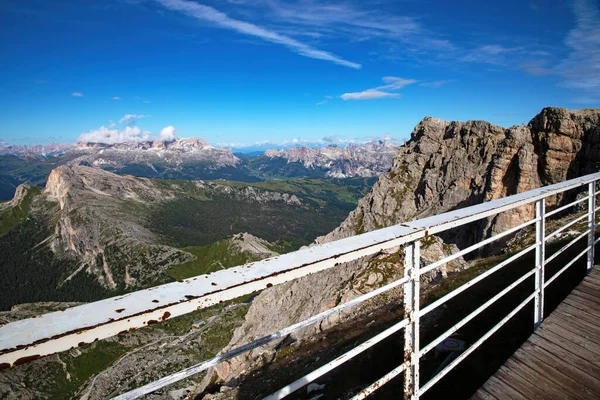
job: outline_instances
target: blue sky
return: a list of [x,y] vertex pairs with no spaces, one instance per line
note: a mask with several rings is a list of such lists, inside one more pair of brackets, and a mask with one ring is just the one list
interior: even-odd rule
[[600,107],[600,5],[594,0],[441,1],[435,0],[322,1],[242,0],[217,1],[163,0],[0,0],[0,119],[0,140],[19,144],[75,141],[81,136],[110,141],[162,137],[201,137],[215,144],[250,144],[266,140],[277,142],[295,139],[317,141],[325,137],[363,140],[388,135],[400,140],[408,137],[414,125],[426,115],[451,120],[483,119],[505,126],[526,122],[546,105],[574,108]]

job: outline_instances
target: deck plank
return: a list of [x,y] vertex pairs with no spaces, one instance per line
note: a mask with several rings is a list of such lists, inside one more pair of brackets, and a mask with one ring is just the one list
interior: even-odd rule
[[593,376],[578,368],[568,359],[561,358],[540,347],[536,346],[528,342],[522,346],[520,350],[527,354],[527,355],[536,359],[541,363],[545,364],[567,376],[586,387],[593,392],[600,398],[600,377]]
[[562,372],[562,368],[557,369],[550,366],[545,363],[538,360],[524,351],[520,351],[514,354],[513,359],[534,370],[537,374],[539,380],[539,384],[547,385],[554,388],[559,394],[559,396],[563,393],[572,398],[579,399],[597,400],[599,395],[586,385],[585,385],[574,380]]
[[473,397],[473,399],[483,399],[492,396],[498,399],[508,399],[525,398],[580,399],[591,400],[600,398],[600,269],[596,266],[560,305],[544,320],[542,324],[502,367],[489,379]]
[[482,388],[497,398],[501,400],[522,400],[526,398],[524,396],[509,385],[500,380],[496,376],[492,376],[484,385]]

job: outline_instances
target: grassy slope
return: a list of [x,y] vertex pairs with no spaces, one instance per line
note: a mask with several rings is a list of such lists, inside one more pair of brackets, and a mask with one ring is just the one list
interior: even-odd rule
[[213,272],[258,260],[258,258],[251,253],[241,251],[230,245],[229,239],[223,239],[213,244],[202,246],[189,246],[181,249],[193,254],[196,258],[195,260],[182,264],[170,267],[166,271],[167,274],[177,280],[185,279],[190,277]]

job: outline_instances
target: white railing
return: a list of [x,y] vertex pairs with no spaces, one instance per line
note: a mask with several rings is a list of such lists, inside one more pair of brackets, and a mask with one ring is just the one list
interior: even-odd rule
[[[0,369],[8,368],[31,360],[187,313],[326,269],[398,246],[403,246],[405,253],[404,277],[310,318],[203,362],[116,397],[120,399],[134,399],[213,367],[224,361],[323,320],[331,315],[403,285],[405,318],[353,349],[270,395],[267,399],[280,399],[315,380],[386,338],[404,329],[405,358],[402,364],[356,395],[354,399],[362,399],[399,374],[404,373],[404,398],[417,399],[434,385],[532,300],[534,305],[533,327],[537,328],[542,323],[545,288],[586,253],[588,271],[593,267],[596,223],[595,189],[600,173],[590,175],[500,199],[301,250],[269,259],[80,306],[34,318],[14,322],[0,327]],[[421,309],[419,300],[421,276],[451,261],[519,231],[535,224],[536,239],[534,243],[425,307]],[[421,318],[441,305],[534,249],[536,254],[534,267],[427,345],[421,348],[419,341],[419,325]],[[422,386],[419,381],[419,359],[517,286],[535,274],[535,289],[526,299],[477,341]],[[420,267],[420,239],[519,207],[535,204],[535,218],[424,267]],[[548,240],[587,217],[587,229],[551,256],[545,258],[545,245]],[[585,201],[588,203],[587,212],[547,236],[545,225],[547,218]],[[544,276],[545,266],[586,235],[587,247],[549,279]],[[574,189],[587,187],[588,196],[546,213],[546,198]]]

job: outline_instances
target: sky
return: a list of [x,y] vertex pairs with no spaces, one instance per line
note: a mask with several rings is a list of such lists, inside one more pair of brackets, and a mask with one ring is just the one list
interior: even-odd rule
[[12,145],[85,140],[112,142],[181,137],[201,137],[213,144],[238,147],[259,142],[368,140],[378,138],[407,139],[415,125],[426,115],[452,120],[486,120],[506,127],[527,122],[546,105],[573,108],[600,107],[600,2],[596,0],[508,0],[504,1],[388,0],[361,1],[271,0],[0,0],[0,139]]

